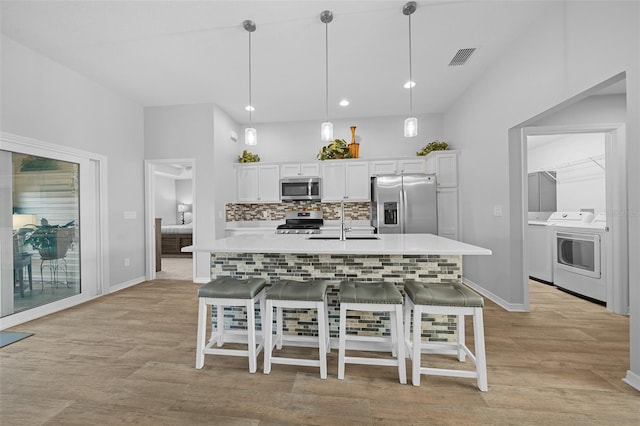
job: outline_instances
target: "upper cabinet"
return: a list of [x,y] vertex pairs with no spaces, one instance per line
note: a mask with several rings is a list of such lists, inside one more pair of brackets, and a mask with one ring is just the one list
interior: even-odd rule
[[369,201],[369,163],[365,161],[328,160],[322,163],[322,184],[323,190],[322,201],[338,201],[345,197],[353,201],[360,200],[365,201]]
[[298,176],[309,177],[313,177],[320,176],[320,167],[318,163],[290,163],[286,164],[282,164],[280,167],[280,177],[294,177]]
[[457,187],[457,151],[433,151],[426,156],[426,172],[432,174],[432,173],[436,174],[438,187]]
[[426,173],[426,161],[425,157],[418,157],[416,158],[411,158],[395,160],[374,160],[370,161],[369,171],[370,176],[374,176],[386,174],[396,174],[419,173]]
[[237,200],[240,202],[279,202],[279,189],[280,167],[276,164],[265,164],[261,165],[255,164],[237,166]]

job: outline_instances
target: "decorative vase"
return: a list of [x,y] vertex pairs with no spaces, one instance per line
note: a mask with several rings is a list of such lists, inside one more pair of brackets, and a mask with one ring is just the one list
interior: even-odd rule
[[351,126],[350,128],[352,137],[351,142],[348,146],[352,158],[358,158],[359,156],[359,143],[356,142],[355,132],[356,128],[356,126]]

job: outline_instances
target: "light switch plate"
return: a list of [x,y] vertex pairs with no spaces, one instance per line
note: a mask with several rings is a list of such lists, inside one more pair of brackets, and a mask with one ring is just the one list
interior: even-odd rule
[[137,218],[137,214],[136,211],[124,211],[123,214],[123,218],[126,220],[134,220]]

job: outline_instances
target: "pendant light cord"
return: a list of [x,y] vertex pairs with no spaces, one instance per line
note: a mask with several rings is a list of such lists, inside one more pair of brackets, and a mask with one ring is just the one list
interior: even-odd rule
[[411,25],[411,16],[410,14],[408,15],[409,21],[409,27],[408,25],[409,32],[409,71],[410,77],[409,81],[410,99],[410,115],[414,115],[412,113],[412,106],[413,102],[412,95],[412,90],[414,83],[413,84],[412,71],[412,48]]
[[252,74],[251,70],[252,66],[251,57],[251,31],[249,31],[249,62],[248,60],[249,68],[249,111],[250,123],[250,127],[253,127],[252,122],[252,111],[253,107],[252,102]]
[[325,23],[325,87],[325,91],[326,119],[328,123],[328,97],[329,99],[328,93],[329,89],[328,80],[328,74],[329,70],[328,63],[328,23]]

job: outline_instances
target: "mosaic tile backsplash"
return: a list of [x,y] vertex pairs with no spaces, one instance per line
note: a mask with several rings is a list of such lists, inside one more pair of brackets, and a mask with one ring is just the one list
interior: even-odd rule
[[[277,203],[254,203],[250,204],[234,203],[228,203],[225,207],[227,222],[240,221],[279,220],[284,220],[286,212],[292,209],[298,209],[305,208],[315,210],[321,208],[325,220],[340,220],[340,202],[295,202]],[[345,215],[348,219],[355,220],[370,220],[370,202],[345,202]]]
[[[339,313],[338,293],[340,281],[351,279],[362,281],[387,281],[395,283],[403,294],[403,282],[409,278],[427,282],[446,283],[461,281],[461,257],[433,255],[426,256],[410,255],[367,255],[291,254],[211,253],[211,277],[228,276],[244,279],[250,277],[264,277],[270,285],[280,279],[308,280],[313,279],[325,279],[331,281],[328,292],[330,331],[331,337],[338,337]],[[390,335],[388,313],[349,312],[347,326],[348,332],[363,335]],[[451,341],[455,339],[455,317],[443,315],[423,315],[423,339],[431,341]],[[284,326],[291,333],[302,335],[317,335],[317,318],[314,310],[284,310]],[[244,308],[226,308],[225,313],[227,327],[236,328],[246,328]]]

